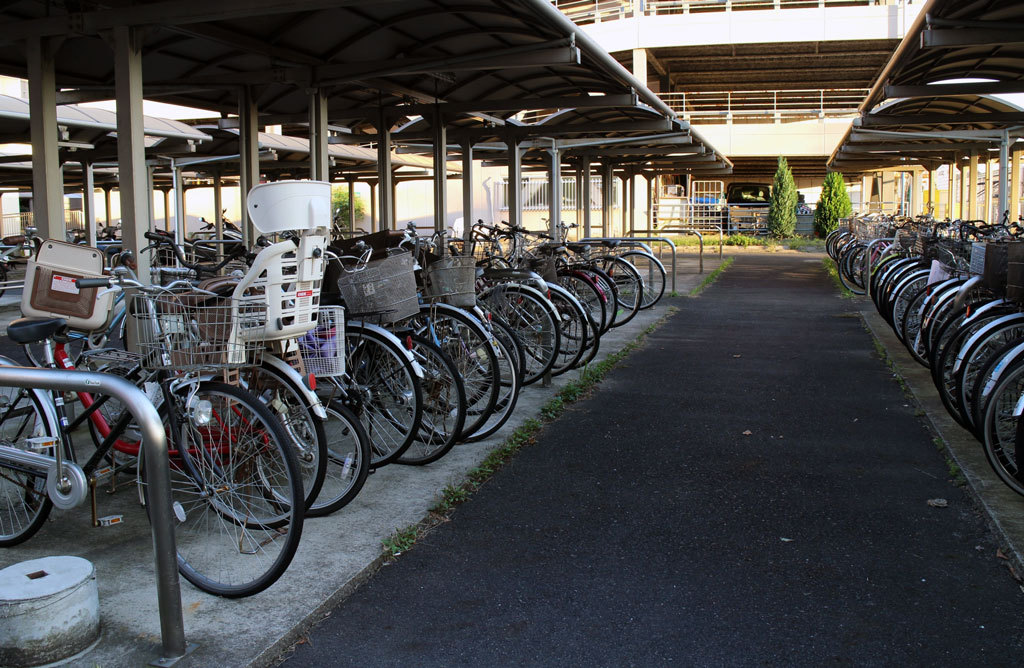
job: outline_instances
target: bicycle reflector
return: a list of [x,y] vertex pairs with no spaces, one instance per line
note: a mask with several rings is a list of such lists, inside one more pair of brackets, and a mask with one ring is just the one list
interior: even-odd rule
[[405,343],[406,347],[409,351],[413,349],[413,341],[411,335],[407,335],[405,339]]
[[314,373],[308,373],[307,376],[307,382],[308,386],[311,391],[316,391],[316,377]]

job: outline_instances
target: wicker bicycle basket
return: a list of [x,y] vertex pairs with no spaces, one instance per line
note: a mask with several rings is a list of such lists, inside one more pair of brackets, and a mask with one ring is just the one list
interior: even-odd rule
[[308,332],[299,339],[300,349],[304,366],[307,373],[311,373],[318,377],[332,377],[345,374],[344,317],[344,308],[336,306],[325,306],[320,308],[315,329]]
[[424,271],[425,295],[430,298],[435,298],[443,302],[462,308],[474,307],[476,298],[475,292],[476,266],[475,258],[471,256],[447,256],[428,265]]
[[372,316],[374,320],[384,323],[393,323],[420,312],[415,281],[413,259],[411,253],[401,253],[368,262],[362,269],[342,272],[338,280],[338,286],[346,307],[351,316]]
[[235,299],[192,292],[181,293],[139,294],[133,296],[131,314],[137,322],[142,367],[152,369],[172,369],[176,371],[190,372],[236,368],[253,364],[254,353],[265,348],[262,333],[266,328],[267,305],[264,299]]

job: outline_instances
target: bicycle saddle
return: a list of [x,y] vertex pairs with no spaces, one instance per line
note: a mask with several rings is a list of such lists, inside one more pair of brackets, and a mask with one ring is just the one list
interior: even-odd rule
[[9,323],[7,330],[8,336],[12,342],[19,344],[26,344],[38,342],[64,335],[67,329],[67,321],[62,318],[21,318]]

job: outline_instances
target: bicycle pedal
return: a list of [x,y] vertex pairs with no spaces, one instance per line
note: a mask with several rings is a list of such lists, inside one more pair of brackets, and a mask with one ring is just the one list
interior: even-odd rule
[[97,519],[98,526],[103,527],[113,526],[119,524],[123,523],[123,515],[118,514],[114,515],[110,515],[102,517]]

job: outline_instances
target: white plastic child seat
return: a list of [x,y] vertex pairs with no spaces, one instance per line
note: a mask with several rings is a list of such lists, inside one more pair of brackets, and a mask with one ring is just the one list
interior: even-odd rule
[[270,341],[299,337],[316,326],[324,267],[324,254],[327,244],[326,236],[303,234],[298,239],[298,244],[290,240],[277,243],[262,249],[258,254],[249,270],[235,288],[232,297],[243,302],[261,294],[267,302],[266,320],[263,332],[247,328],[245,319],[240,320],[241,331],[237,334],[244,340],[263,339]]
[[319,228],[329,229],[331,222],[331,187],[329,182],[302,180],[286,180],[255,185],[249,192],[247,198],[247,208],[249,216],[257,230],[263,234],[270,234],[286,231],[313,231]]

